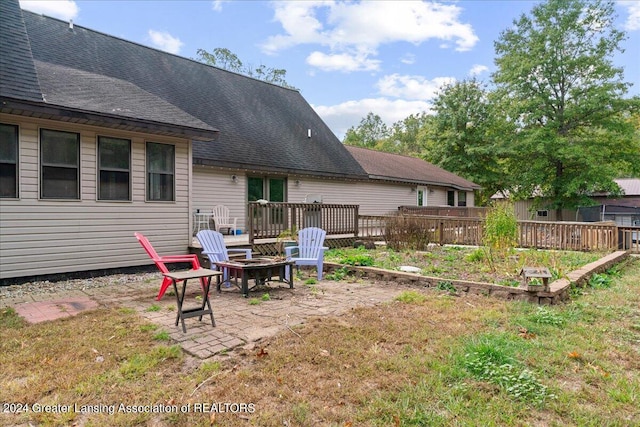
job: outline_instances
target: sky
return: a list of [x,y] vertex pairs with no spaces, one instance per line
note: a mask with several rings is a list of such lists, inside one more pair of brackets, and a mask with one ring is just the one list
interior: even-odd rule
[[[200,1],[20,0],[21,8],[67,21],[72,20],[74,24],[187,58],[197,59],[198,48],[211,52],[217,48],[227,48],[247,66],[255,68],[261,65],[286,71],[286,82],[299,89],[302,95],[341,141],[349,127],[356,127],[369,112],[376,114],[389,126],[411,115],[428,111],[441,85],[473,77],[486,82],[496,69],[494,43],[505,30],[524,14],[529,14],[538,1],[513,0],[367,1],[266,1],[248,0],[222,1],[204,0]],[[628,38],[622,44],[624,51],[613,58],[614,65],[623,67],[625,81],[633,83],[628,96],[640,95],[640,0],[616,0],[616,28],[626,31]]]

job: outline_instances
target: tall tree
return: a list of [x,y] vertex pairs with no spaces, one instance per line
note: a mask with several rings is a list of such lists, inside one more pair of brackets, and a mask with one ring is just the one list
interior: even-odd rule
[[198,61],[227,70],[281,86],[292,89],[297,89],[291,85],[285,80],[287,70],[268,67],[262,64],[255,68],[250,65],[245,65],[238,57],[238,56],[226,48],[215,48],[213,52],[209,52],[204,49],[197,49]]
[[508,132],[500,128],[489,93],[483,84],[474,79],[456,82],[443,87],[434,101],[433,110],[435,114],[430,134],[430,144],[426,154],[427,160],[476,183],[483,187],[478,199],[479,204],[487,201],[489,197],[504,186],[503,160],[505,156],[502,146],[503,139],[499,136]]
[[366,117],[362,119],[357,127],[350,127],[347,131],[343,143],[349,145],[357,146],[374,149],[378,143],[390,137],[390,131],[379,115],[369,112]]
[[423,112],[419,114],[412,114],[404,119],[393,124],[390,130],[390,134],[389,138],[378,143],[377,149],[420,158],[424,149],[423,144],[423,136],[424,130],[430,127],[433,116],[427,114]]
[[612,59],[626,35],[614,27],[614,6],[611,1],[591,0],[550,0],[534,7],[530,16],[524,15],[514,22],[514,26],[502,32],[495,44],[497,71],[492,75],[508,117],[518,128],[512,139],[510,169],[512,180],[511,191],[517,196],[527,197],[536,194],[552,209],[571,208],[589,203],[588,195],[594,191],[620,191],[613,179],[619,175],[621,168],[638,174],[640,167],[640,144],[627,113],[632,103],[623,99],[630,84],[623,82],[623,70],[612,65]]

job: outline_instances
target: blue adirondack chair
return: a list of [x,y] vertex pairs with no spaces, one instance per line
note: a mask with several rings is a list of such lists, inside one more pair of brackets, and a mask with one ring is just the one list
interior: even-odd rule
[[[214,263],[216,262],[229,261],[229,252],[243,252],[246,259],[252,259],[252,254],[251,249],[237,248],[227,249],[223,236],[220,232],[212,230],[202,230],[197,233],[196,237],[202,246],[202,254],[207,256],[211,262],[211,268],[217,268]],[[223,269],[223,282],[227,287],[230,286],[227,269]]]
[[317,277],[319,281],[322,280],[323,270],[324,251],[329,248],[323,246],[326,235],[326,231],[320,228],[314,227],[307,227],[298,231],[298,245],[285,248],[286,259],[293,260],[297,270],[301,266],[315,266],[317,270]]

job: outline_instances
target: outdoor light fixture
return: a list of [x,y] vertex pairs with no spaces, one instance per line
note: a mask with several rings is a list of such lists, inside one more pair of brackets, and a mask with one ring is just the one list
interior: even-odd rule
[[295,186],[298,187],[300,186],[300,182],[299,180],[295,180],[294,183]]
[[239,182],[238,181],[238,177],[236,175],[232,175],[231,178],[231,180],[235,183]]

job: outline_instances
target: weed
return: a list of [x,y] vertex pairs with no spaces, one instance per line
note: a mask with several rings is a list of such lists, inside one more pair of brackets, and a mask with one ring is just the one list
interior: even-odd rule
[[142,325],[140,326],[140,330],[143,332],[151,332],[156,330],[157,328],[158,330],[158,326],[154,324],[145,324],[147,325]]
[[259,305],[261,302],[262,301],[256,298],[250,298],[248,302],[249,305]]
[[310,408],[309,404],[305,402],[301,402],[293,405],[292,410],[293,416],[297,423],[303,425],[307,424],[309,422]]
[[343,267],[336,269],[331,273],[328,274],[324,277],[328,280],[335,281],[340,281],[344,279],[349,273],[349,269],[346,267]]
[[317,279],[315,278],[309,278],[305,280],[304,284],[307,285],[314,285],[318,283]]
[[155,347],[150,352],[143,354],[136,354],[120,366],[119,373],[124,379],[129,380],[139,378],[158,365],[163,361],[167,359],[178,359],[182,357],[182,351],[180,346],[163,347]]
[[161,341],[168,341],[171,339],[168,332],[164,331],[161,331],[154,335],[154,340]]
[[269,294],[268,293],[264,293],[261,298],[262,301],[270,301],[270,299],[271,299]]
[[9,307],[10,308],[5,308],[0,311],[0,329],[18,329],[22,327],[26,324],[25,320],[16,313],[14,309]]
[[399,301],[405,303],[421,303],[426,300],[426,296],[416,291],[404,291],[393,300]]
[[612,279],[607,274],[603,274],[595,273],[590,277],[588,282],[588,286],[594,289],[605,289],[610,287],[612,283]]
[[543,306],[537,306],[535,313],[531,316],[531,320],[536,323],[541,324],[556,326],[561,326],[565,324],[565,319],[554,310]]
[[343,256],[338,263],[342,264],[354,266],[372,266],[374,263],[374,258],[362,247],[356,248],[356,253]]
[[479,248],[474,250],[465,257],[466,260],[470,262],[482,262],[484,261],[486,257],[485,250],[481,248]]
[[498,281],[498,285],[506,286],[511,287],[516,287],[520,286],[520,281],[515,279],[505,279]]
[[439,281],[436,287],[436,289],[444,291],[449,291],[447,292],[453,293],[457,292],[457,290],[453,284],[449,281]]
[[157,312],[161,310],[161,306],[157,304],[153,304],[145,310],[148,312]]
[[521,367],[511,353],[513,353],[512,345],[506,337],[488,336],[478,343],[471,346],[464,359],[464,367],[476,379],[490,382],[500,387],[515,399],[539,405],[543,403],[548,399],[556,397],[548,391],[547,387],[537,380],[536,376],[529,370]]

